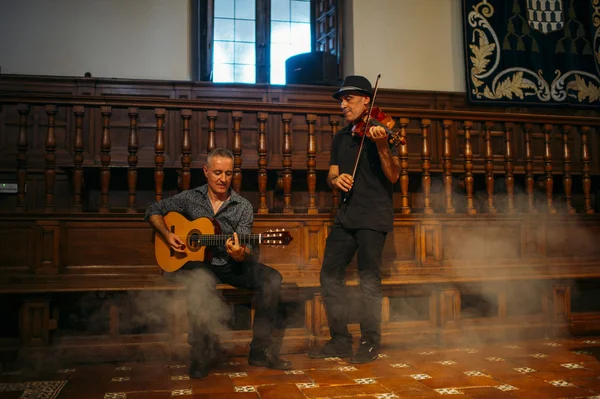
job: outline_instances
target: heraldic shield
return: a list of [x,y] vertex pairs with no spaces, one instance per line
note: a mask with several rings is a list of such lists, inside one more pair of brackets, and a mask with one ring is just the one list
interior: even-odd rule
[[557,31],[563,28],[564,24],[564,0],[527,0],[527,17],[529,26],[533,29],[545,34]]

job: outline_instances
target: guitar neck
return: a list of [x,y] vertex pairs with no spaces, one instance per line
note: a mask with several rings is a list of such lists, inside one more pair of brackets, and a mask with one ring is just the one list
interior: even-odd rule
[[[226,241],[231,238],[233,241],[233,235],[217,234],[204,234],[202,235],[197,235],[192,238],[199,246],[218,246],[225,245]],[[238,234],[239,244],[261,244],[261,234]]]

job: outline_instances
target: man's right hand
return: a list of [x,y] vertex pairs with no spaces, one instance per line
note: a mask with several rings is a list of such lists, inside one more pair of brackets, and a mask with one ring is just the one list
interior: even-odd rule
[[168,243],[173,250],[177,252],[181,252],[184,253],[186,247],[184,243],[176,234],[169,232],[167,238],[166,238]]
[[342,173],[334,179],[332,180],[332,184],[336,187],[345,192],[347,192],[351,189],[353,184],[353,180],[352,176],[346,173]]

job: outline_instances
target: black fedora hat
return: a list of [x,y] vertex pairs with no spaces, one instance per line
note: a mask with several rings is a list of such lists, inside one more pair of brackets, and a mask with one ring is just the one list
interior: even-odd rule
[[340,89],[335,93],[333,95],[334,98],[339,100],[341,96],[348,94],[357,93],[361,95],[367,96],[371,98],[373,97],[373,90],[371,84],[368,79],[362,76],[356,75],[350,75],[345,78]]

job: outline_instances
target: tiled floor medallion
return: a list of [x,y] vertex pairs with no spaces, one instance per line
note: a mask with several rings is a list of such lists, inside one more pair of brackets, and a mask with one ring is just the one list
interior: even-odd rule
[[3,372],[2,375],[5,376],[11,376],[20,375],[22,372],[22,370],[17,370],[19,371],[11,371]]
[[600,340],[586,340],[582,341],[583,343],[588,344],[600,344]]
[[503,348],[508,349],[514,350],[521,349],[523,349],[519,346],[515,345],[506,345],[504,346],[503,347]]
[[587,351],[583,350],[581,351],[572,351],[572,353],[580,355],[592,355],[592,352]]
[[543,358],[547,358],[548,356],[548,355],[541,353],[537,353],[533,354],[530,354],[530,356],[536,358],[540,359]]
[[422,380],[429,379],[432,377],[427,374],[421,373],[423,374],[414,374],[410,375],[410,377],[416,380]]
[[0,392],[5,392],[24,391],[19,398],[28,399],[52,399],[57,398],[60,392],[68,381],[32,381],[34,382],[12,383],[0,383]]
[[231,378],[235,378],[246,377],[249,375],[245,372],[238,372],[234,373],[230,373],[226,374]]
[[558,347],[562,346],[562,344],[554,342],[549,342],[547,343],[546,343],[541,344],[547,346],[552,347]]
[[234,386],[235,392],[256,392],[256,388],[253,386],[236,386],[235,388]]
[[192,390],[190,389],[176,389],[178,390],[174,390],[171,392],[171,396],[177,396],[192,395]]
[[389,355],[385,354],[379,354],[378,357],[380,359],[384,359],[389,358]]
[[395,364],[391,364],[389,365],[393,368],[410,368],[410,365],[403,363],[397,363]]
[[572,384],[566,381],[562,380],[555,380],[553,381],[548,381],[548,383],[556,387],[568,387],[573,386]]
[[574,363],[564,363],[566,364],[561,364],[562,367],[569,369],[582,369],[584,368],[582,365]]
[[498,357],[487,357],[486,360],[493,362],[504,362],[505,360],[505,359]]
[[424,351],[426,352],[421,352],[418,354],[425,356],[430,356],[435,354],[437,352],[429,351]]
[[470,354],[474,354],[479,352],[479,350],[471,348],[465,348],[467,349],[463,349],[463,351]]
[[343,372],[352,371],[357,371],[358,369],[356,367],[352,366],[345,366],[343,367],[339,367],[338,369]]
[[111,382],[120,382],[129,381],[130,379],[130,377],[113,377],[111,380]]
[[75,372],[77,370],[74,368],[70,369],[65,369],[57,370],[56,373],[62,374],[66,374]]
[[184,365],[178,364],[180,365],[169,365],[169,368],[174,369],[186,368],[188,366]]
[[338,357],[329,357],[324,359],[326,361],[341,361],[342,359]]
[[293,375],[298,375],[305,374],[303,370],[289,370],[284,372],[286,373],[284,374]]
[[315,383],[296,383],[295,385],[300,389],[315,388],[319,387],[319,385]]
[[512,369],[520,373],[524,374],[533,373],[538,371],[532,368],[526,367],[521,367],[519,368],[514,368]]
[[104,398],[105,399],[126,399],[126,393],[105,393]]
[[444,388],[440,389],[435,389],[433,390],[442,395],[451,395],[462,394],[462,392],[452,388]]
[[468,376],[473,377],[487,376],[487,375],[479,371],[465,371],[464,374]]
[[502,384],[504,385],[500,385],[493,387],[501,391],[506,392],[511,391],[518,390],[518,388],[508,384]]
[[132,369],[131,367],[127,367],[121,366],[122,367],[117,367],[113,370],[118,371],[131,371]]
[[171,376],[171,380],[174,381],[181,381],[190,380],[190,379],[189,375],[177,375],[175,376]]
[[437,361],[436,363],[443,365],[449,366],[458,364],[454,361]]
[[222,364],[226,365],[235,366],[241,365],[241,362],[226,362]]
[[376,380],[372,378],[362,378],[360,379],[355,379],[354,381],[358,384],[362,385],[375,384],[376,382]]
[[385,393],[383,394],[377,394],[376,393],[375,398],[380,399],[398,399],[400,398],[396,395],[392,393]]

